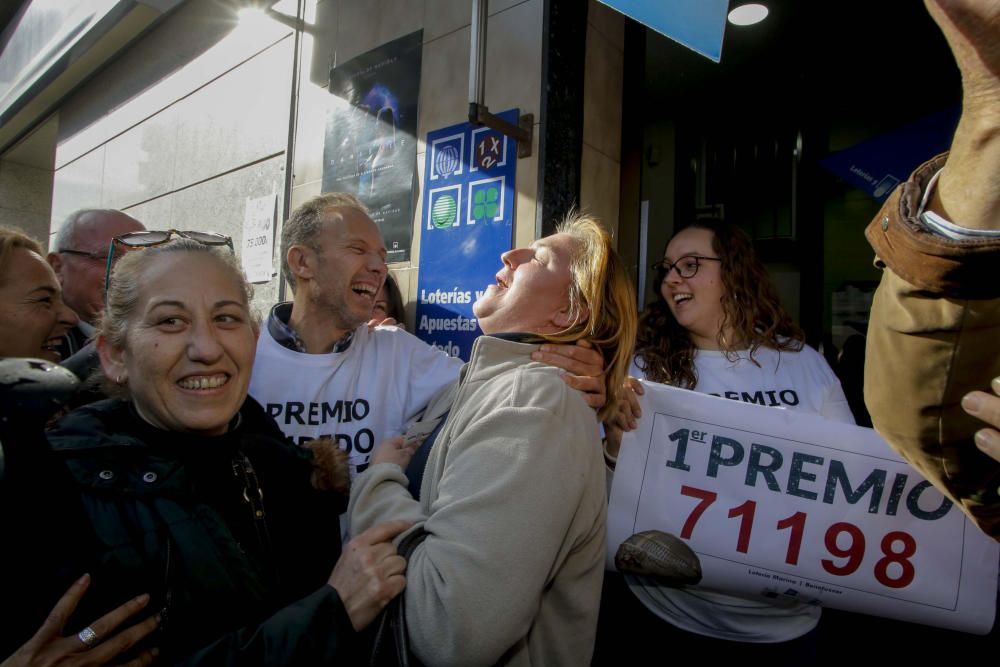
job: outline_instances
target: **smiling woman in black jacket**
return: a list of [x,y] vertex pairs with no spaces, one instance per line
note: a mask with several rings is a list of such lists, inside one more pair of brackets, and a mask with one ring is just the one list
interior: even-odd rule
[[[355,636],[404,585],[404,564],[388,540],[407,525],[400,522],[379,526],[349,543],[339,561],[338,495],[316,489],[311,482],[320,477],[313,451],[290,446],[260,406],[246,396],[258,328],[249,308],[250,289],[230,253],[214,246],[210,234],[169,241],[171,232],[145,232],[161,236],[124,239],[148,248],[126,254],[114,269],[97,342],[104,374],[126,396],[90,405],[67,416],[48,437],[56,454],[67,464],[99,543],[95,553],[83,555],[94,583],[75,617],[84,621],[144,592],[151,596],[147,611],[161,615],[160,631],[152,639],[166,661],[212,664],[343,664],[351,660]],[[317,449],[329,460],[331,450]]]

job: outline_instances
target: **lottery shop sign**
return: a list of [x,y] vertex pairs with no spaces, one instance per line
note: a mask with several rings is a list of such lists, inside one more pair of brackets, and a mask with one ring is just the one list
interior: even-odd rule
[[982,634],[993,626],[1000,544],[984,535],[948,500],[889,448],[874,431],[787,409],[764,408],[646,382],[640,428],[625,437],[614,478],[609,513],[609,568],[619,544],[636,532],[653,529],[670,532],[686,540],[699,557],[703,571],[702,587],[776,600],[793,600]]
[[[426,140],[425,169],[422,199],[422,228],[420,245],[415,334],[424,341],[451,355],[467,360],[475,338],[482,333],[472,309],[474,303],[495,280],[495,275],[502,267],[500,255],[511,248],[516,198],[516,142],[490,128],[463,123],[428,132]],[[519,110],[513,109],[497,114],[509,123],[518,124]]]

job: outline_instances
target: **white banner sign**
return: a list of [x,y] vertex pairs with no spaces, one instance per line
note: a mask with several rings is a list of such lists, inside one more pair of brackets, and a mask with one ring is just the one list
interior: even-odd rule
[[243,267],[248,281],[253,283],[270,281],[275,272],[272,264],[276,194],[272,194],[263,197],[247,198],[243,230],[243,239],[241,257]]
[[910,467],[872,430],[786,409],[761,407],[646,382],[639,428],[624,437],[611,492],[608,557],[611,568],[618,545],[634,533],[654,529],[680,536],[698,554],[703,572],[702,587],[771,599],[789,599],[980,634],[988,633],[994,622],[1000,545],[976,529],[955,506]]

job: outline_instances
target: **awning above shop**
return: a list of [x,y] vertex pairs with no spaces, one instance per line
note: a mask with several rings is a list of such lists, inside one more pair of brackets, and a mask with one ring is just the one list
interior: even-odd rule
[[26,0],[0,34],[0,154],[41,121],[82,82],[99,69],[133,40],[181,2],[175,0]]

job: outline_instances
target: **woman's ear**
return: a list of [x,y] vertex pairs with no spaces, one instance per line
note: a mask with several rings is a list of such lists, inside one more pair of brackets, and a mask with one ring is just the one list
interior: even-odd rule
[[118,384],[124,384],[127,380],[127,373],[125,361],[125,354],[124,350],[112,346],[104,336],[100,334],[95,341],[103,372],[108,379]]
[[576,318],[572,317],[571,308],[567,306],[556,313],[552,318],[552,322],[559,330],[565,330],[580,322],[586,321],[590,314],[588,306],[584,304],[580,306],[580,311]]

